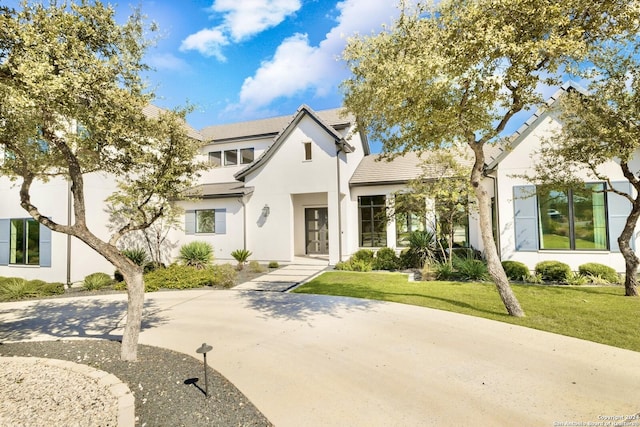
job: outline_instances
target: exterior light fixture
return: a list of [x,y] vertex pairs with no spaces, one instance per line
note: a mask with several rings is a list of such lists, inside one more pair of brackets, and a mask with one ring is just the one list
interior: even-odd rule
[[264,204],[266,205],[262,208],[262,214],[265,218],[269,216],[270,212],[270,206],[269,208],[268,204]]
[[196,353],[201,354],[203,354],[204,360],[204,369],[205,391],[205,397],[209,397],[208,392],[207,366],[206,355],[206,353],[212,350],[212,346],[208,345],[204,342],[201,347],[199,347],[196,351]]

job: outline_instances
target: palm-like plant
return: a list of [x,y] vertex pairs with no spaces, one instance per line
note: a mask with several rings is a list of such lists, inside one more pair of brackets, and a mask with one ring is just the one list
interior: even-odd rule
[[192,266],[198,269],[202,269],[211,264],[214,258],[213,248],[209,243],[200,241],[195,241],[184,245],[180,249],[180,254],[178,258],[184,265]]
[[238,270],[242,270],[247,260],[252,254],[252,252],[246,249],[237,249],[232,252],[231,255],[238,263],[237,268]]

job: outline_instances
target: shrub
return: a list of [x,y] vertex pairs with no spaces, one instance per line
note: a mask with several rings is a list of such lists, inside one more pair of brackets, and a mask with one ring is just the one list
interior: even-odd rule
[[404,259],[412,261],[412,265],[410,267],[422,268],[427,260],[434,257],[435,245],[435,234],[430,231],[427,230],[423,231],[415,231],[411,233],[408,238],[409,247],[408,254]]
[[620,279],[616,271],[611,267],[603,264],[595,263],[585,263],[578,267],[579,274],[583,276],[589,276],[598,277],[610,283],[615,284],[620,283]]
[[213,281],[212,285],[227,288],[234,287],[238,273],[230,264],[224,264],[222,265],[217,265],[210,268],[213,274]]
[[229,264],[212,266],[200,269],[190,266],[176,264],[172,264],[166,268],[153,271],[144,276],[146,292],[152,292],[162,289],[184,289],[197,288],[207,286],[219,286],[227,288],[234,285],[237,274],[236,270]]
[[530,272],[527,266],[523,262],[507,260],[502,262],[502,265],[506,274],[509,279],[514,280],[520,280],[524,281],[530,276]]
[[178,259],[186,265],[194,267],[198,269],[203,269],[211,264],[214,258],[213,252],[213,248],[209,243],[200,241],[196,241],[183,245],[180,249],[180,254]]
[[398,269],[400,262],[398,257],[393,249],[386,247],[382,247],[384,248],[379,249],[375,255],[373,264],[373,268],[377,270],[394,270]]
[[4,301],[17,300],[29,298],[55,295],[64,294],[65,291],[64,284],[59,282],[51,283],[45,282],[41,280],[34,280],[28,281],[21,278],[3,278],[0,281],[0,301]]
[[276,269],[280,267],[278,262],[274,261],[270,261],[268,265],[268,268],[272,269]]
[[486,280],[488,277],[488,271],[485,262],[471,257],[465,258],[453,257],[453,265],[456,272],[456,276],[465,280]]
[[252,252],[246,249],[238,249],[231,252],[231,256],[238,262],[237,267],[238,270],[242,270],[244,266],[244,264],[247,260],[252,254]]
[[540,275],[543,281],[547,281],[566,282],[571,272],[569,265],[558,261],[543,261],[536,264],[535,269],[535,273]]
[[574,272],[570,272],[565,282],[569,285],[577,286],[584,285],[589,282],[589,278]]
[[114,282],[109,275],[105,273],[101,272],[97,272],[89,275],[84,278],[83,285],[84,290],[98,290],[110,285]]
[[157,269],[166,268],[165,264],[158,262],[153,261],[155,262],[150,262],[145,264],[144,266],[143,273],[148,273],[157,270]]
[[350,260],[357,261],[364,261],[369,263],[373,263],[374,257],[374,253],[372,250],[366,249],[360,249],[351,256]]
[[4,280],[0,285],[0,299],[7,301],[29,298],[37,296],[37,292],[36,287],[24,279],[20,278],[11,278],[8,280]]
[[452,265],[447,262],[439,263],[434,264],[433,269],[435,276],[437,280],[449,280],[454,278],[454,270]]
[[135,248],[125,249],[120,252],[132,261],[139,266],[144,266],[148,261],[148,256],[145,250],[141,248],[137,247]]
[[351,271],[351,265],[349,261],[340,261],[335,264],[334,268],[337,270],[347,271]]
[[114,272],[114,282],[118,283],[120,282],[124,282],[124,277],[120,271],[116,269]]
[[373,265],[371,261],[367,261],[363,259],[353,259],[349,261],[351,271],[367,272],[372,270],[373,269]]
[[249,270],[252,272],[257,273],[261,273],[266,271],[266,268],[259,263],[259,262],[254,260],[249,262]]

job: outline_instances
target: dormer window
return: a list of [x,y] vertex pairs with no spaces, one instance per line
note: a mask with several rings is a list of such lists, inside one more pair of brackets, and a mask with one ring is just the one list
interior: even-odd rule
[[303,143],[304,147],[304,160],[307,161],[311,161],[312,159],[312,143],[310,142],[305,142]]
[[208,156],[209,158],[209,164],[215,167],[220,167],[222,164],[222,152],[220,151],[216,151],[212,152],[209,152]]
[[249,164],[253,162],[254,160],[254,148],[242,148],[244,149],[240,149],[240,158],[241,164]]
[[238,163],[238,155],[237,150],[228,150],[224,152],[225,162],[225,166],[230,166],[237,165]]

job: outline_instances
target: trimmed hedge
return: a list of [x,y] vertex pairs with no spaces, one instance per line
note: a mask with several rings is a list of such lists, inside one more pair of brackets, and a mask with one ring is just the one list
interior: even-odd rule
[[611,267],[603,264],[597,263],[584,263],[578,267],[579,274],[583,276],[587,276],[598,277],[610,283],[615,284],[619,283],[620,279],[616,271]]
[[528,278],[530,274],[528,267],[524,263],[517,261],[507,260],[502,262],[503,268],[508,278],[512,280],[524,280]]
[[557,261],[543,261],[536,264],[535,269],[535,273],[540,276],[543,281],[566,282],[569,277],[571,273],[571,269],[569,265],[565,263]]
[[393,249],[387,247],[383,247],[376,252],[375,257],[373,263],[373,268],[377,270],[387,270],[391,271],[399,269],[400,264],[400,260]]

